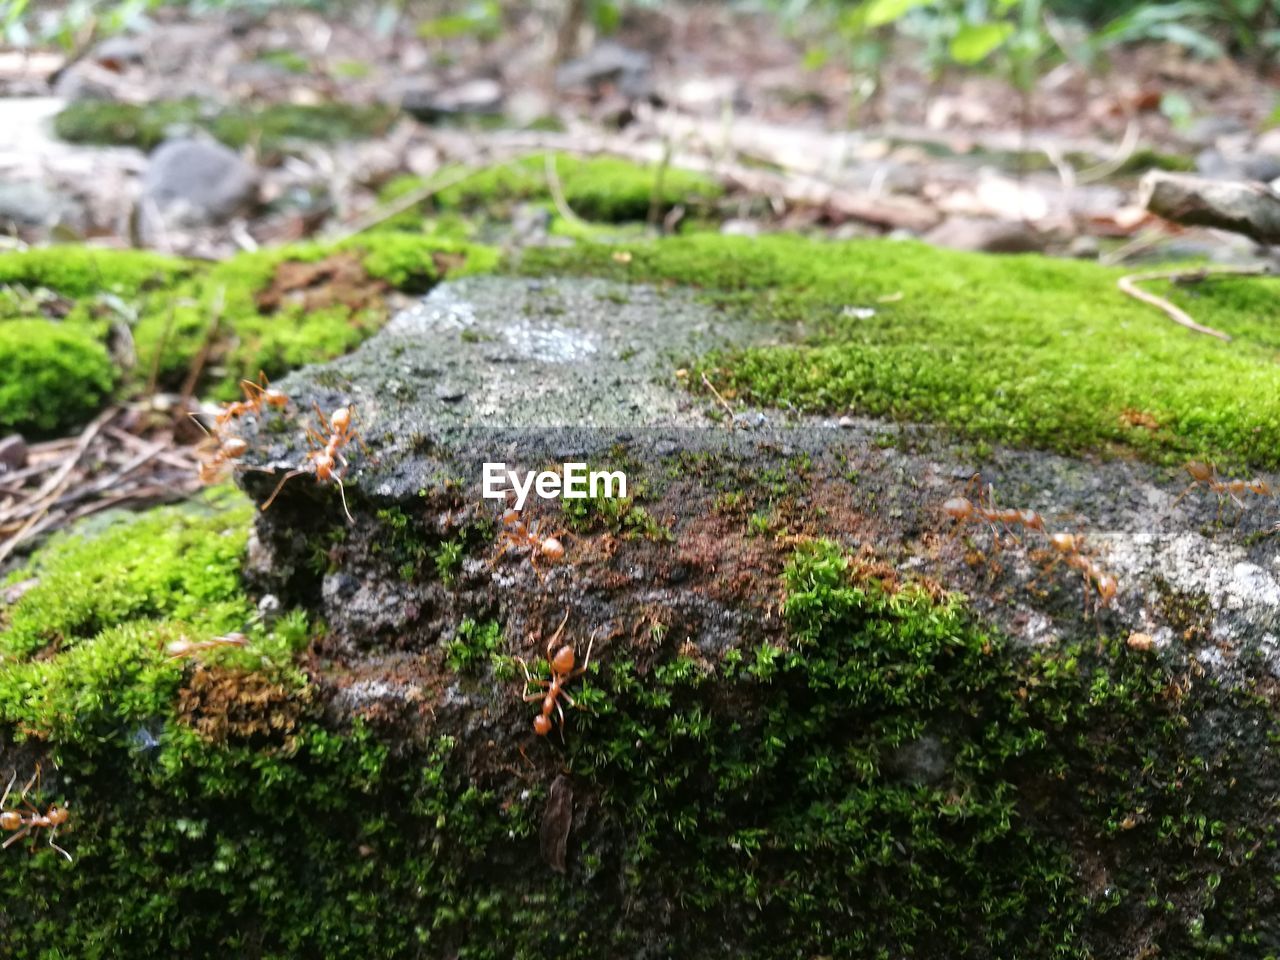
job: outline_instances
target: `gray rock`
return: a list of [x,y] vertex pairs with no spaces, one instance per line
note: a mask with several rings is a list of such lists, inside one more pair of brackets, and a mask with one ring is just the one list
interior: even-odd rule
[[42,182],[34,180],[0,182],[0,224],[19,226],[51,226],[59,222],[68,204],[61,198],[52,193]]
[[155,150],[143,178],[143,194],[163,215],[166,221],[187,226],[195,226],[223,222],[249,206],[257,196],[258,179],[255,168],[243,160],[233,151],[218,143],[199,139],[168,140]]
[[1047,239],[1024,223],[1013,221],[989,220],[957,216],[948,219],[924,235],[922,239],[927,243],[952,249],[996,253],[1012,253],[1043,252],[1047,246]]
[[90,57],[94,62],[111,67],[142,64],[145,59],[148,48],[147,43],[140,37],[119,35],[105,40],[93,48]]
[[1206,147],[1214,144],[1219,138],[1234,136],[1246,131],[1247,127],[1239,118],[1221,115],[1198,117],[1190,126],[1184,136],[1187,141],[1196,146]]
[[652,59],[648,53],[626,47],[613,41],[604,41],[596,45],[586,54],[561,66],[556,73],[556,87],[562,90],[598,93],[606,86],[613,86],[624,96],[640,100],[653,94]]
[[425,122],[431,122],[450,117],[470,115],[494,115],[501,112],[505,92],[499,82],[488,78],[478,78],[442,90],[418,88],[410,88],[401,95],[400,107],[416,118]]
[[1100,245],[1097,237],[1085,234],[1074,237],[1068,246],[1067,255],[1073,258],[1082,259],[1096,259],[1100,253]]

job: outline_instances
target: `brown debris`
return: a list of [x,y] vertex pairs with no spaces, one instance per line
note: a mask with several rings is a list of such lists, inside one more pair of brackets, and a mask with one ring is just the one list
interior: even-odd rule
[[261,672],[238,669],[227,669],[197,665],[180,691],[177,715],[206,739],[216,743],[253,741],[289,746],[310,696],[309,688],[299,690],[274,680]]
[[388,286],[386,282],[369,276],[359,256],[352,252],[339,252],[315,262],[287,261],[279,264],[271,285],[257,295],[257,306],[267,312],[274,312],[288,305],[298,305],[307,312],[339,305],[355,311],[378,307]]
[[0,470],[0,564],[22,544],[62,528],[83,517],[113,507],[151,504],[179,499],[198,489],[195,452],[174,442],[175,423],[187,419],[172,412],[163,414],[141,406],[108,408],[85,428],[80,435],[30,446],[22,469]]
[[540,828],[540,847],[543,860],[554,870],[562,874],[566,872],[567,841],[573,817],[573,789],[569,778],[560,774],[551,784]]

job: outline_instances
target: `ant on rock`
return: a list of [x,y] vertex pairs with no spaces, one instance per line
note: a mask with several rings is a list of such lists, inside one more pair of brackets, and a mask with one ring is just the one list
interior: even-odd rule
[[285,474],[260,510],[265,511],[274,501],[287,481],[293,477],[312,472],[320,483],[332,479],[338,486],[345,515],[349,523],[355,523],[345,500],[345,491],[342,481],[350,464],[341,451],[353,440],[364,446],[354,428],[356,416],[354,406],[348,405],[335,409],[330,417],[326,418],[318,404],[313,405],[321,430],[309,426],[305,434],[317,447],[308,452],[303,465]]
[[545,537],[541,535],[541,521],[535,520],[527,526],[521,518],[519,511],[509,506],[502,514],[503,528],[498,537],[499,548],[488,565],[491,570],[508,550],[528,548],[530,563],[539,580],[544,577],[538,566],[539,558],[553,564],[562,561],[565,555],[565,548],[561,539],[563,531]]
[[1199,461],[1190,461],[1184,466],[1192,481],[1173,502],[1172,506],[1176,506],[1192,489],[1203,485],[1218,495],[1218,512],[1220,520],[1224,498],[1228,498],[1242,511],[1246,508],[1241,496],[1247,493],[1265,497],[1272,495],[1273,491],[1267,481],[1257,478],[1250,480],[1222,480],[1218,478],[1216,467],[1212,464]]
[[206,438],[197,449],[198,455],[203,455],[198,468],[199,479],[204,483],[211,483],[220,479],[226,469],[247,452],[249,446],[241,437],[223,433],[229,425],[248,413],[259,414],[265,406],[282,409],[288,405],[290,399],[283,392],[270,387],[265,374],[260,371],[257,382],[243,379],[240,384],[246,400],[225,403],[215,418],[213,430],[206,428],[195,413],[189,415],[205,433]]
[[[592,633],[582,665],[575,670],[576,657],[572,647],[564,643],[553,655],[552,651],[562,636],[569,616],[567,611],[559,626],[549,639],[546,646],[546,657],[551,675],[550,679],[535,678],[530,673],[527,665],[522,658],[516,658],[523,668],[526,680],[521,696],[525,702],[542,701],[541,713],[532,721],[536,735],[545,737],[551,730],[553,725],[551,715],[554,710],[559,717],[562,740],[565,720],[563,710],[557,700],[561,697],[573,707],[576,703],[565,690],[565,686],[572,680],[583,675],[587,671],[595,637]],[[530,685],[546,688],[540,692],[529,693]]]
[[269,382],[264,373],[260,370],[257,383],[243,378],[240,383],[241,389],[245,396],[245,400],[226,403],[215,419],[219,426],[224,426],[248,413],[259,414],[265,405],[278,409],[283,409],[288,405],[289,397],[281,391],[270,387]]
[[[1018,538],[1008,531],[1010,527],[1020,526],[1027,530],[1045,533],[1045,521],[1043,516],[1035,510],[1012,508],[996,508],[994,501],[994,486],[988,483],[984,491],[981,487],[975,502],[964,495],[950,498],[943,503],[942,510],[960,526],[971,523],[984,523],[991,529],[994,547],[998,550],[1002,544],[998,525],[1004,528],[1007,534],[1016,543]],[[981,474],[973,474],[963,493],[967,495],[975,483],[981,483]]]
[[1083,536],[1067,533],[1055,533],[1048,538],[1055,554],[1044,573],[1048,574],[1061,562],[1080,572],[1083,578],[1085,612],[1088,612],[1090,599],[1096,590],[1098,608],[1107,607],[1118,592],[1118,581],[1085,552]]
[[0,830],[14,833],[0,845],[0,849],[6,849],[27,835],[42,829],[49,830],[48,845],[71,862],[72,856],[54,841],[57,829],[69,819],[68,810],[55,804],[49,806],[44,813],[25,799],[40,780],[40,767],[37,763],[35,772],[19,792],[17,799],[27,810],[27,814],[15,809],[5,810],[4,806],[12,791],[17,778],[16,769],[0,799]]

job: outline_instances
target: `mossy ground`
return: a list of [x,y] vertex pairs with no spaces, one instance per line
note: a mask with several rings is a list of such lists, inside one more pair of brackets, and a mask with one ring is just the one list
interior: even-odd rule
[[54,130],[60,138],[73,143],[134,146],[149,151],[169,137],[203,130],[233,149],[252,144],[259,151],[270,154],[284,149],[293,141],[331,142],[366,138],[386,131],[395,115],[388,109],[336,103],[313,105],[277,104],[256,109],[223,107],[196,99],[151,102],[143,105],[83,101],[71,103],[55,117]]
[[[222,493],[205,508],[168,508],[49,545],[14,581],[35,573],[41,582],[5,613],[0,641],[0,737],[9,764],[46,766],[45,802],[67,803],[73,818],[59,838],[77,859],[68,865],[44,845],[0,856],[0,884],[19,891],[0,919],[0,944],[8,957],[154,957],[232,952],[263,957],[566,956],[751,956],[1123,958],[1153,944],[1167,956],[1272,955],[1277,951],[1274,714],[1263,694],[1217,688],[1180,658],[1139,656],[1112,639],[1026,653],[974,620],[957,598],[893,576],[829,541],[756,536],[728,505],[718,519],[738,534],[631,540],[632,561],[726,555],[736,547],[777,554],[782,621],[716,653],[686,641],[678,614],[611,642],[573,691],[578,703],[565,742],[528,742],[530,760],[504,764],[490,737],[526,739],[530,709],[514,696],[515,624],[463,618],[450,641],[420,654],[442,677],[411,724],[370,725],[332,701],[338,665],[293,666],[308,629],[298,614],[262,631],[239,580],[250,506]],[[539,823],[550,777],[565,772],[576,797],[568,875],[555,874],[539,857]],[[199,640],[230,629],[247,629],[250,649],[208,655],[208,664],[166,660],[165,644],[180,636]],[[455,729],[443,705],[461,700],[471,720]],[[755,572],[753,596],[764,604],[770,578]],[[1210,715],[1231,728],[1214,735],[1201,722]],[[582,544],[598,559],[603,541]]]
[[[446,239],[387,232],[331,245],[307,244],[242,255],[218,264],[203,264],[143,253],[57,247],[0,255],[0,365],[5,403],[0,429],[43,435],[80,426],[112,395],[134,393],[149,384],[174,390],[184,383],[198,355],[205,358],[196,390],[222,400],[238,396],[238,381],[264,371],[273,379],[299,366],[343,355],[382,326],[391,311],[385,296],[393,292],[422,293],[445,276],[492,270],[498,255],[489,248]],[[128,329],[136,362],[129,370],[117,370],[108,359],[105,345],[117,325]],[[51,379],[62,385],[50,390]]]
[[[389,228],[419,231],[432,223],[424,219],[425,211],[452,216],[472,214],[494,219],[506,219],[518,203],[540,203],[552,209],[552,192],[548,175],[548,155],[568,208],[583,221],[614,224],[643,222],[653,213],[664,216],[679,204],[696,212],[707,208],[724,192],[717,182],[708,177],[673,168],[646,167],[610,157],[578,157],[566,154],[538,154],[482,169],[456,183],[457,172],[445,171],[435,178],[443,187],[416,208],[386,221]],[[390,203],[416,190],[431,187],[431,180],[407,176],[392,181],[382,191],[381,200]],[[558,222],[557,231],[581,232],[582,224]]]
[[914,242],[825,242],[785,236],[750,239],[699,235],[626,245],[629,262],[618,262],[618,246],[581,244],[570,249],[531,249],[523,253],[519,268],[534,273],[595,273],[623,280],[694,285],[718,304],[794,328],[801,342],[700,359],[726,396],[764,405],[944,423],[976,438],[1068,452],[1130,450],[1168,461],[1195,456],[1255,467],[1280,467],[1280,366],[1276,365],[1275,281],[1255,278],[1218,279],[1189,287],[1149,286],[1205,322],[1234,336],[1231,344],[1185,331],[1158,311],[1123,296],[1115,285],[1122,270],[1034,256],[996,257],[934,249]]

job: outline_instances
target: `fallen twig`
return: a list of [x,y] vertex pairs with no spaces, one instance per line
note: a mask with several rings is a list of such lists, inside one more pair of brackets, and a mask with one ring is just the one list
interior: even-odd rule
[[728,425],[730,429],[733,429],[735,422],[735,415],[731,406],[710,381],[705,372],[701,374],[702,382],[711,392],[724,409],[729,417]]
[[0,563],[4,560],[29,534],[69,484],[72,472],[94,438],[106,423],[119,412],[119,408],[111,407],[104,411],[85,428],[72,452],[55,474],[35,494],[36,505],[34,510],[19,529],[0,546]]
[[556,169],[555,153],[547,152],[544,156],[544,168],[549,191],[558,213],[565,221],[580,227],[585,225],[583,220],[572,210],[568,203]]
[[460,169],[453,176],[438,180],[433,180],[385,205],[374,209],[345,227],[339,229],[325,238],[331,242],[338,242],[359,234],[397,215],[410,209],[442,191],[472,178],[485,171],[508,165],[520,157],[516,157],[488,167],[480,166]]
[[1258,276],[1270,274],[1270,270],[1266,265],[1253,267],[1203,267],[1192,270],[1153,272],[1126,275],[1118,280],[1118,286],[1122,292],[1159,309],[1177,323],[1195,332],[1211,336],[1227,342],[1232,340],[1231,336],[1221,331],[1198,323],[1185,312],[1166,299],[1137,287],[1137,283],[1154,280],[1166,280],[1176,283],[1200,282],[1218,275],[1233,276]]

